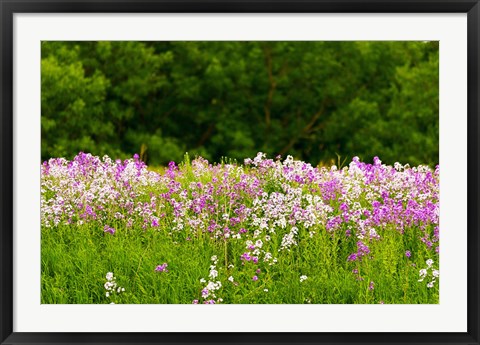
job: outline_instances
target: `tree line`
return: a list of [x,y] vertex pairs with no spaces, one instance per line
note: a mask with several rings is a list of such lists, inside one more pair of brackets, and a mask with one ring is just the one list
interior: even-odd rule
[[290,155],[314,164],[349,161],[355,155],[367,161],[378,155],[385,163],[437,164],[439,151],[439,42],[384,41],[312,42],[295,41],[283,42],[194,41],[156,42],[65,42],[43,41],[41,47],[41,95],[42,159],[53,157],[72,157],[80,151],[117,158],[127,158],[138,152],[149,165],[162,165],[181,160],[185,152],[218,162],[224,157],[242,160],[261,151],[272,157]]

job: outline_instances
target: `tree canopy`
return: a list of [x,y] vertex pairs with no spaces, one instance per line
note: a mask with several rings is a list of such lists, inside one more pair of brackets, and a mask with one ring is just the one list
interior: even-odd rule
[[42,159],[53,157],[71,158],[80,151],[117,158],[127,158],[138,152],[150,165],[161,165],[181,160],[185,152],[218,162],[223,156],[241,160],[262,151],[272,157],[289,155],[315,164],[360,157],[363,161],[378,156],[386,163],[437,164],[439,151],[439,55],[438,42],[377,41],[261,42],[216,41],[174,42],[65,42],[43,41],[42,46],[41,74],[42,78]]

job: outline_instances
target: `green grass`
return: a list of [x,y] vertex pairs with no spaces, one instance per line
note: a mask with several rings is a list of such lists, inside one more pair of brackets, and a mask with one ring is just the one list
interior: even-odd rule
[[[352,250],[340,246],[338,239],[321,229],[317,229],[319,235],[307,240],[308,231],[300,231],[299,245],[279,255],[277,265],[247,263],[243,266],[240,257],[244,251],[244,240],[230,241],[226,249],[227,257],[225,261],[225,242],[204,235],[188,240],[171,236],[164,230],[133,228],[118,228],[116,234],[112,236],[93,224],[79,226],[63,226],[42,229],[42,303],[118,303],[141,304],[189,303],[201,297],[201,290],[206,285],[199,282],[202,277],[207,280],[212,256],[218,255],[217,268],[222,287],[217,294],[226,303],[318,303],[322,304],[339,303],[438,303],[438,289],[427,289],[424,283],[418,282],[418,270],[423,267],[429,253],[408,259],[403,255],[404,249],[401,235],[393,231],[386,237],[381,249],[372,259],[363,261],[360,265],[343,260]],[[106,272],[113,272],[118,285],[126,289],[124,293],[106,298],[104,287]],[[154,272],[155,266],[168,262],[168,272]],[[272,241],[264,244],[275,255],[279,244]],[[359,282],[351,271],[358,266],[364,280]],[[261,270],[258,281],[251,281],[258,266]],[[368,288],[370,281],[374,281],[376,287],[371,292]],[[227,279],[230,275],[234,276],[235,285]],[[305,275],[309,278],[301,283],[300,275]]]

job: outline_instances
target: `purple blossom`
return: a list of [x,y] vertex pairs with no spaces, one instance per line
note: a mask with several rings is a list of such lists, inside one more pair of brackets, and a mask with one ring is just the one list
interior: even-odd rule
[[165,268],[168,266],[167,263],[163,263],[162,265],[158,265],[155,269],[156,272],[167,272],[169,271]]
[[113,228],[107,225],[105,225],[104,228],[104,232],[106,233],[115,234],[116,230]]

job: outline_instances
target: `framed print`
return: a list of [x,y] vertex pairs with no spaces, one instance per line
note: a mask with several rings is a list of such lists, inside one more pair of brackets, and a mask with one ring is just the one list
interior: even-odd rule
[[40,343],[141,343],[152,344],[218,342],[233,343],[479,343],[478,186],[479,1],[390,2],[386,1],[294,2],[205,1],[175,2],[155,1],[2,2],[1,77],[1,247],[1,344]]

